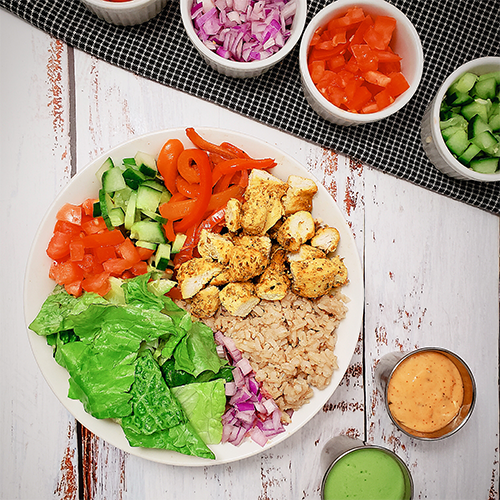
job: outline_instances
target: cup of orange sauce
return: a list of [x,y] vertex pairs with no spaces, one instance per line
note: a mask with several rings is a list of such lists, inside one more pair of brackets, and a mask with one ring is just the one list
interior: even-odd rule
[[435,347],[426,347],[408,353],[400,352],[389,353],[382,358],[377,366],[375,375],[379,387],[383,392],[388,413],[394,424],[402,431],[412,437],[427,440],[441,439],[452,435],[465,425],[475,407],[476,389],[473,375],[466,363],[458,356],[447,349]]

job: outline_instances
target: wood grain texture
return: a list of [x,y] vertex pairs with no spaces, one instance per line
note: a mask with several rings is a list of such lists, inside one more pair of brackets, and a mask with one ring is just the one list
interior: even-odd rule
[[[7,180],[0,185],[2,214],[0,234],[16,234],[16,246],[0,245],[1,258],[10,265],[2,271],[2,299],[0,303],[4,342],[0,354],[2,403],[0,411],[0,500],[144,499],[177,498],[277,500],[318,498],[321,481],[326,465],[322,451],[332,436],[345,434],[394,449],[409,465],[415,480],[415,498],[442,500],[498,499],[498,347],[499,331],[498,298],[499,218],[380,173],[359,163],[196,98],[146,80],[67,47],[0,10],[1,68],[13,78],[0,78],[1,158],[11,167],[1,166]],[[254,136],[280,147],[298,160],[329,190],[353,231],[364,269],[366,290],[364,326],[350,366],[337,391],[311,421],[288,440],[259,455],[231,464],[200,468],[167,466],[147,461],[120,451],[77,424],[56,399],[37,368],[27,341],[22,312],[22,277],[31,241],[46,209],[74,172],[81,171],[96,155],[135,136],[161,129],[191,126],[225,128]],[[390,422],[373,381],[374,367],[386,352],[433,344],[453,349],[470,364],[478,384],[478,403],[472,419],[460,434],[439,443],[419,443],[398,433]]]

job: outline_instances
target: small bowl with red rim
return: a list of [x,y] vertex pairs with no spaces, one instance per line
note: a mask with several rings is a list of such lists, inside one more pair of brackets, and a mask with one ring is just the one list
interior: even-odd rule
[[350,126],[379,121],[394,114],[409,102],[419,86],[423,70],[423,50],[418,33],[407,17],[398,9],[384,0],[337,0],[321,10],[311,21],[304,32],[300,47],[299,59],[302,85],[305,97],[313,109],[326,120],[339,125]]
[[94,14],[99,18],[111,24],[122,26],[128,26],[142,24],[157,16],[166,5],[167,0],[82,0],[82,3]]
[[180,0],[181,16],[186,33],[196,49],[208,65],[223,75],[235,78],[251,78],[260,76],[285,58],[297,44],[305,26],[307,11],[307,0],[262,0],[255,2],[248,0]]

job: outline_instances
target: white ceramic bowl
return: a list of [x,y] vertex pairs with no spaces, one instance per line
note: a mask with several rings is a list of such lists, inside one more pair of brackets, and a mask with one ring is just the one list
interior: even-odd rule
[[[389,3],[383,0],[337,0],[321,10],[311,21],[305,31],[301,41],[299,57],[302,85],[305,97],[315,112],[327,120],[338,125],[350,126],[379,121],[395,113],[408,103],[416,91],[420,82],[423,70],[423,50],[419,36],[413,25],[401,11]],[[308,49],[313,36],[317,29],[326,25],[331,19],[345,14],[351,7],[362,7],[365,13],[373,16],[384,15],[394,17],[397,23],[391,44],[394,51],[401,57],[402,72],[410,85],[409,89],[395,99],[393,103],[379,112],[363,114],[354,113],[340,109],[325,98],[316,87],[310,75],[307,62]]]
[[82,0],[82,3],[94,14],[101,19],[112,24],[123,26],[137,25],[146,22],[159,14],[162,9],[166,6],[167,0],[133,0],[118,2],[103,0]]
[[180,6],[182,19],[187,35],[197,50],[208,65],[220,73],[227,76],[235,78],[250,78],[260,76],[286,57],[290,53],[297,43],[304,29],[307,12],[307,0],[297,0],[297,7],[291,29],[291,34],[283,47],[270,57],[261,61],[242,62],[229,60],[224,58],[207,48],[196,34],[191,17],[191,9],[193,0],[180,0]]
[[487,174],[475,172],[464,165],[455,158],[448,149],[442,136],[439,124],[440,118],[440,107],[446,92],[452,83],[456,80],[463,74],[467,72],[471,72],[479,75],[494,71],[500,71],[500,57],[483,57],[467,62],[455,70],[442,84],[434,98],[429,104],[423,116],[421,124],[421,137],[424,150],[431,162],[441,171],[451,177],[466,180],[472,180],[484,182],[493,182],[500,181],[500,172],[492,174]]
[[[129,453],[152,461],[179,466],[201,466],[218,465],[243,459],[266,451],[289,437],[301,428],[322,409],[339,385],[350,363],[357,343],[362,322],[364,298],[363,274],[359,256],[353,234],[336,203],[323,185],[317,181],[318,190],[313,203],[313,216],[338,229],[341,236],[337,254],[343,257],[349,272],[349,283],[342,288],[342,292],[349,298],[347,315],[340,323],[337,330],[338,337],[335,349],[338,367],[334,372],[330,384],[323,390],[314,389],[314,394],[310,401],[293,414],[292,421],[286,428],[285,432],[274,437],[263,447],[247,438],[240,446],[220,444],[210,446],[217,458],[212,460],[189,456],[166,450],[130,447],[120,425],[110,419],[97,419],[86,413],[80,401],[68,398],[68,372],[54,361],[52,348],[47,345],[46,339],[28,329],[28,337],[36,360],[46,380],[63,405],[89,430],[109,443]],[[27,326],[31,323],[38,313],[42,304],[54,288],[54,283],[49,277],[50,260],[45,251],[52,234],[57,212],[64,203],[80,203],[88,198],[97,196],[100,185],[95,174],[106,158],[110,157],[116,162],[134,155],[139,150],[156,156],[165,142],[170,139],[179,139],[187,147],[193,147],[183,129],[169,129],[136,137],[100,155],[76,175],[59,194],[44,217],[33,242],[25,276],[24,309]],[[311,177],[306,169],[296,160],[275,146],[250,136],[227,130],[212,128],[201,128],[196,131],[208,141],[215,143],[230,142],[257,158],[273,157],[278,164],[271,172],[281,179],[287,179],[289,175]]]

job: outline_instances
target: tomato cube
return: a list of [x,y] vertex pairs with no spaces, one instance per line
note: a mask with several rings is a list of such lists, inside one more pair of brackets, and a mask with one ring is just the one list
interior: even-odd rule
[[85,249],[82,238],[76,238],[71,241],[69,248],[70,248],[70,260],[74,262],[82,261],[84,257],[85,253]]
[[109,277],[109,273],[103,271],[102,273],[90,276],[83,279],[82,283],[82,287],[84,291],[97,293],[102,296],[106,294],[110,289]]
[[80,225],[82,217],[82,207],[68,203],[64,204],[57,213],[56,218],[57,220],[69,222],[73,224]]
[[391,96],[396,97],[400,95],[406,91],[410,86],[403,74],[399,72],[389,74],[391,81],[387,86],[387,90]]
[[72,240],[72,235],[67,233],[56,231],[53,235],[51,239],[47,248],[46,252],[49,257],[54,260],[59,260],[69,255],[70,251],[69,246]]

